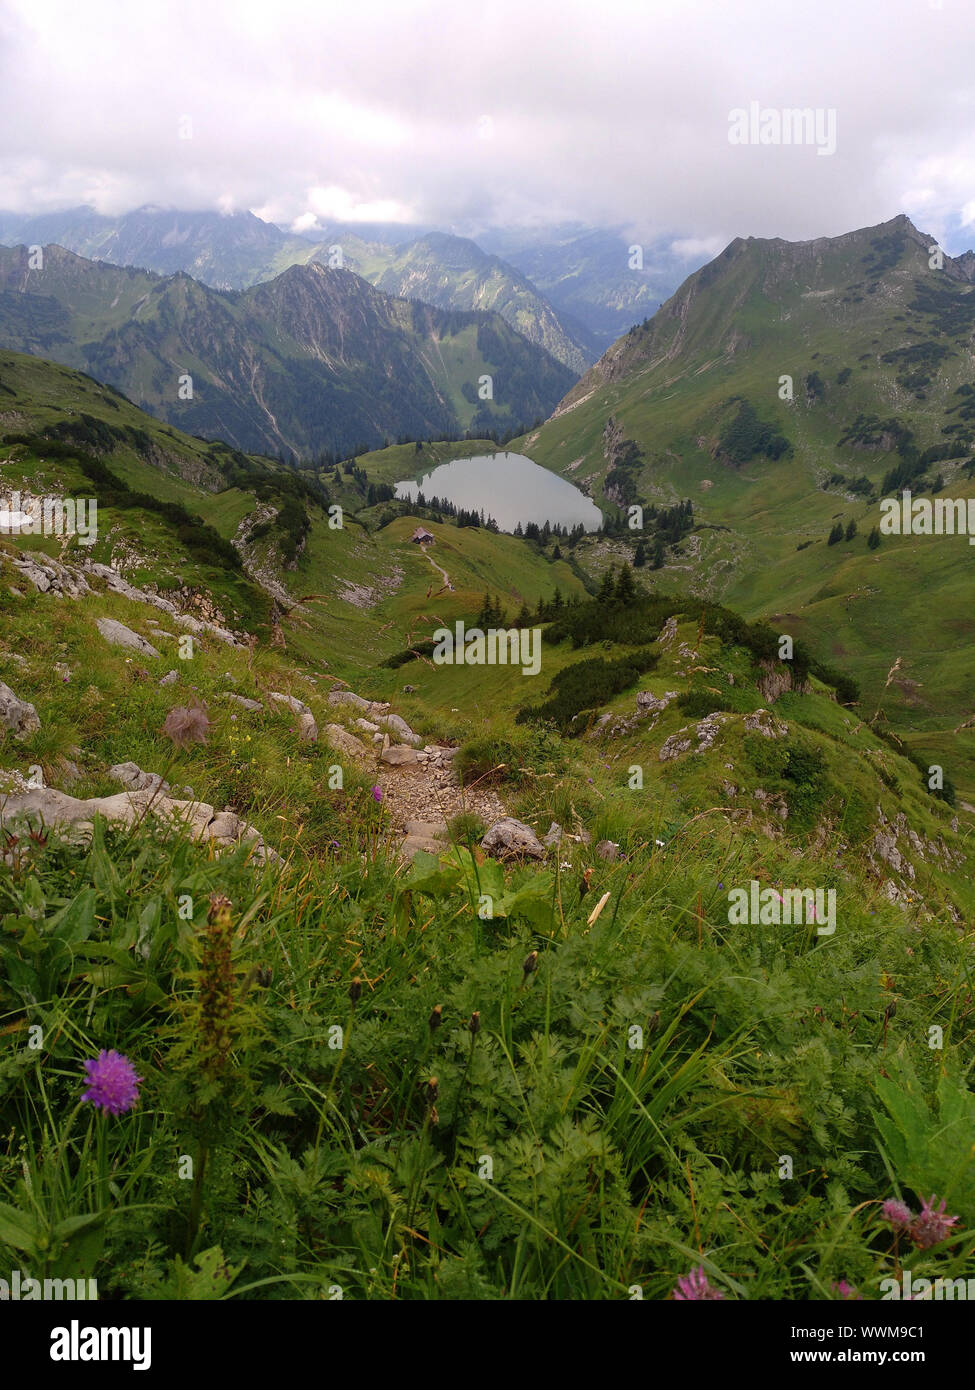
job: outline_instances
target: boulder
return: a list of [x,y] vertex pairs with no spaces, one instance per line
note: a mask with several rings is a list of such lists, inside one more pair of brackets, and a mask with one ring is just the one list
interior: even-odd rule
[[600,840],[595,847],[595,853],[601,859],[607,862],[614,862],[618,859],[620,848],[618,843],[607,840]]
[[370,750],[357,738],[347,730],[336,724],[329,724],[325,726],[325,738],[329,745],[336,751],[352,758],[362,758],[370,756]]
[[40,720],[33,704],[19,699],[9,687],[0,681],[0,723],[13,733],[15,738],[21,740],[40,729]]
[[377,724],[395,736],[402,742],[417,746],[421,744],[422,740],[401,717],[395,714],[390,714],[377,717]]
[[511,817],[506,817],[494,823],[488,830],[482,839],[481,846],[487,853],[501,860],[521,858],[545,859],[545,850],[532,829],[527,825]]
[[335,705],[349,704],[362,711],[369,711],[372,703],[351,691],[333,690],[328,693],[328,703]]
[[147,790],[152,792],[169,791],[169,784],[158,774],[149,773],[142,770],[133,761],[111,766],[108,775],[127,789],[131,791],[140,791]]
[[157,658],[161,655],[150,643],[122,623],[110,618],[99,618],[96,622],[96,626],[103,637],[112,645],[134,650],[145,656]]
[[178,679],[178,674],[176,670],[172,669],[158,681],[159,686],[167,686],[175,683]]
[[215,814],[213,806],[196,800],[177,800],[150,790],[126,791],[110,797],[78,799],[50,788],[32,788],[28,785],[24,790],[16,790],[4,798],[2,809],[4,826],[9,827],[22,820],[34,825],[39,820],[47,827],[57,827],[67,841],[84,847],[90,842],[94,819],[99,814],[109,821],[131,827],[150,814],[186,828],[194,839],[233,844],[239,841],[253,845],[252,856],[256,863],[280,862],[280,857],[266,845],[258,832],[227,811]]
[[414,764],[418,761],[418,755],[415,749],[402,745],[390,745],[381,752],[381,761],[392,766],[400,766]]

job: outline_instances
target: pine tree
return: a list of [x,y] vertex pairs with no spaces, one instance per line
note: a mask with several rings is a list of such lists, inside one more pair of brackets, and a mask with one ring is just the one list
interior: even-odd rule
[[659,536],[655,543],[653,557],[651,564],[652,570],[659,570],[664,566],[665,556],[664,542]]
[[851,541],[857,533],[858,527],[855,519],[851,519],[846,529],[845,538],[847,541]]
[[879,547],[881,540],[881,536],[878,527],[875,526],[869,534],[867,544],[869,549],[874,550]]
[[640,541],[635,550],[633,562],[634,568],[641,568],[645,566],[646,562],[646,550],[643,541]]
[[842,524],[837,522],[830,531],[827,543],[831,546],[843,540],[844,530]]
[[597,596],[597,601],[601,604],[608,604],[612,602],[615,596],[615,566],[611,566],[604,574]]
[[615,601],[624,606],[632,602],[636,595],[636,587],[631,570],[628,564],[624,563],[620,570],[615,590]]

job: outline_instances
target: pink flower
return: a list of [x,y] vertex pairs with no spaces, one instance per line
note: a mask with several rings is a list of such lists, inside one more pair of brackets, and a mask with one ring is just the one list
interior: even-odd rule
[[374,785],[371,793],[374,801],[381,802],[383,798],[383,793],[382,788],[378,785]]
[[889,1199],[883,1203],[881,1210],[882,1218],[896,1231],[907,1230],[913,1219],[913,1214],[904,1203],[896,1199]]
[[711,1285],[706,1276],[704,1266],[701,1265],[679,1280],[673,1295],[674,1301],[704,1301],[723,1300],[723,1294]]
[[133,1108],[139,1097],[139,1083],[143,1078],[137,1076],[133,1064],[123,1055],[114,1050],[108,1051],[102,1049],[96,1059],[88,1059],[83,1063],[87,1074],[88,1089],[83,1093],[82,1100],[89,1101],[99,1108],[114,1115],[122,1114]]
[[856,1288],[852,1286],[844,1279],[837,1282],[834,1281],[831,1287],[832,1291],[838,1294],[841,1299],[848,1300],[862,1300]]
[[959,1220],[958,1216],[945,1217],[946,1200],[942,1200],[939,1207],[934,1207],[935,1195],[931,1195],[930,1202],[922,1201],[922,1212],[916,1217],[910,1230],[911,1238],[919,1249],[926,1250],[939,1243],[949,1234],[950,1230]]

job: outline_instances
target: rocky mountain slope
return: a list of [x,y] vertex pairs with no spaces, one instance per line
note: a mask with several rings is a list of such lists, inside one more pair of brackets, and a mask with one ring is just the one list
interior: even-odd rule
[[332,451],[340,454],[399,436],[424,437],[489,430],[508,431],[544,414],[572,381],[572,373],[491,313],[453,313],[387,296],[350,272],[314,264],[293,267],[273,280],[239,293],[215,291],[182,273],[167,277],[90,261],[52,245],[44,250],[43,269],[31,268],[27,247],[0,250],[0,343],[9,348],[49,356],[117,386],[143,407],[195,434],[225,439],[241,449],[306,456]]
[[530,341],[544,348],[578,377],[598,355],[599,344],[581,322],[565,322],[550,302],[515,268],[466,239],[442,233],[419,234],[420,229],[360,226],[356,224],[337,225],[309,238],[289,233],[249,213],[184,212],[147,206],[114,218],[83,207],[37,217],[0,213],[0,241],[8,245],[59,245],[88,259],[146,269],[168,276],[182,272],[217,290],[243,290],[276,277],[291,266],[313,262],[351,270],[393,296],[418,298],[443,309],[495,311]]

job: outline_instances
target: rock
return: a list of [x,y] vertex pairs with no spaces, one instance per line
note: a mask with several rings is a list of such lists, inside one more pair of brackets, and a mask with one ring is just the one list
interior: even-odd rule
[[694,753],[700,754],[705,752],[713,746],[723,723],[727,722],[729,716],[719,712],[715,712],[709,715],[696,726],[696,736],[699,744]]
[[672,644],[676,637],[677,629],[677,619],[675,615],[668,618],[657,639],[658,645],[662,648],[666,648]]
[[370,750],[357,738],[339,725],[329,723],[325,727],[324,736],[329,745],[338,752],[354,758],[365,758],[370,756]]
[[178,679],[178,674],[176,670],[172,669],[158,681],[159,686],[166,686],[174,684]]
[[381,755],[381,761],[392,766],[399,766],[415,764],[418,760],[418,755],[415,749],[402,745],[391,745],[384,749]]
[[215,815],[207,827],[207,839],[236,840],[241,836],[242,829],[247,829],[236,814],[230,811],[225,811]]
[[561,841],[564,833],[562,828],[558,823],[553,821],[550,825],[549,830],[541,843],[548,848],[558,845]]
[[141,769],[132,761],[110,766],[108,774],[112,779],[118,782],[130,791],[168,791],[170,783],[164,781],[161,775],[146,772]]
[[65,784],[69,785],[81,779],[83,775],[82,771],[76,762],[60,754],[58,761],[61,769],[60,780]]
[[618,843],[607,840],[598,841],[595,847],[595,852],[598,857],[607,862],[614,862],[618,859],[620,848]]
[[90,593],[90,588],[80,573],[47,556],[21,554],[14,559],[13,563],[23,576],[30,581],[39,593],[52,593],[52,596],[77,598],[86,593]]
[[318,737],[318,728],[311,711],[303,702],[294,697],[277,692],[270,692],[269,698],[290,708],[298,717],[299,734],[302,741],[315,742]]
[[686,732],[686,727],[666,739],[659,752],[659,761],[673,760],[691,748],[691,739],[682,737]]
[[331,690],[328,695],[329,703],[337,705],[348,704],[366,713],[385,713],[389,708],[389,703],[369,701],[351,691],[345,690]]
[[637,694],[636,700],[638,711],[650,714],[663,712],[679,692],[671,691],[665,692],[663,697],[655,697],[650,691],[644,691]]
[[402,687],[402,693],[410,694],[411,693],[415,693],[418,688],[410,684],[407,684]]
[[[34,824],[39,817],[45,826],[68,828],[67,842],[84,846],[90,843],[94,819],[99,814],[109,821],[131,827],[150,814],[186,828],[195,840],[212,839],[228,843],[239,840],[253,845],[252,857],[257,863],[281,862],[279,856],[265,844],[259,833],[229,812],[215,813],[212,806],[204,802],[176,800],[149,790],[126,791],[110,797],[77,799],[54,789],[28,787],[6,797],[3,807],[4,824],[8,827],[21,820]],[[117,765],[132,768],[134,764]]]
[[773,717],[768,709],[760,708],[744,718],[744,727],[747,731],[756,732],[767,738],[776,738],[788,734],[788,725],[782,721]]
[[243,708],[251,712],[259,712],[263,711],[264,707],[259,701],[244,697],[232,692],[225,692],[225,698],[233,702]]
[[12,731],[16,739],[21,740],[40,729],[40,720],[33,704],[20,700],[8,686],[0,681],[0,721],[8,730]]
[[762,804],[763,808],[772,812],[783,822],[788,818],[788,804],[783,793],[769,793],[761,788],[754,790],[754,798]]
[[481,846],[486,852],[501,860],[525,857],[540,859],[545,858],[545,849],[529,826],[511,817],[506,817],[492,824],[482,839]]
[[134,650],[145,656],[157,658],[161,655],[150,643],[122,623],[110,618],[98,618],[96,622],[96,626],[103,637],[112,645]]
[[366,733],[375,734],[378,730],[378,725],[370,721],[363,718],[357,718],[355,721],[355,727]]
[[399,738],[402,742],[417,746],[421,744],[422,740],[401,717],[395,714],[379,716],[377,722],[378,726],[387,730]]

